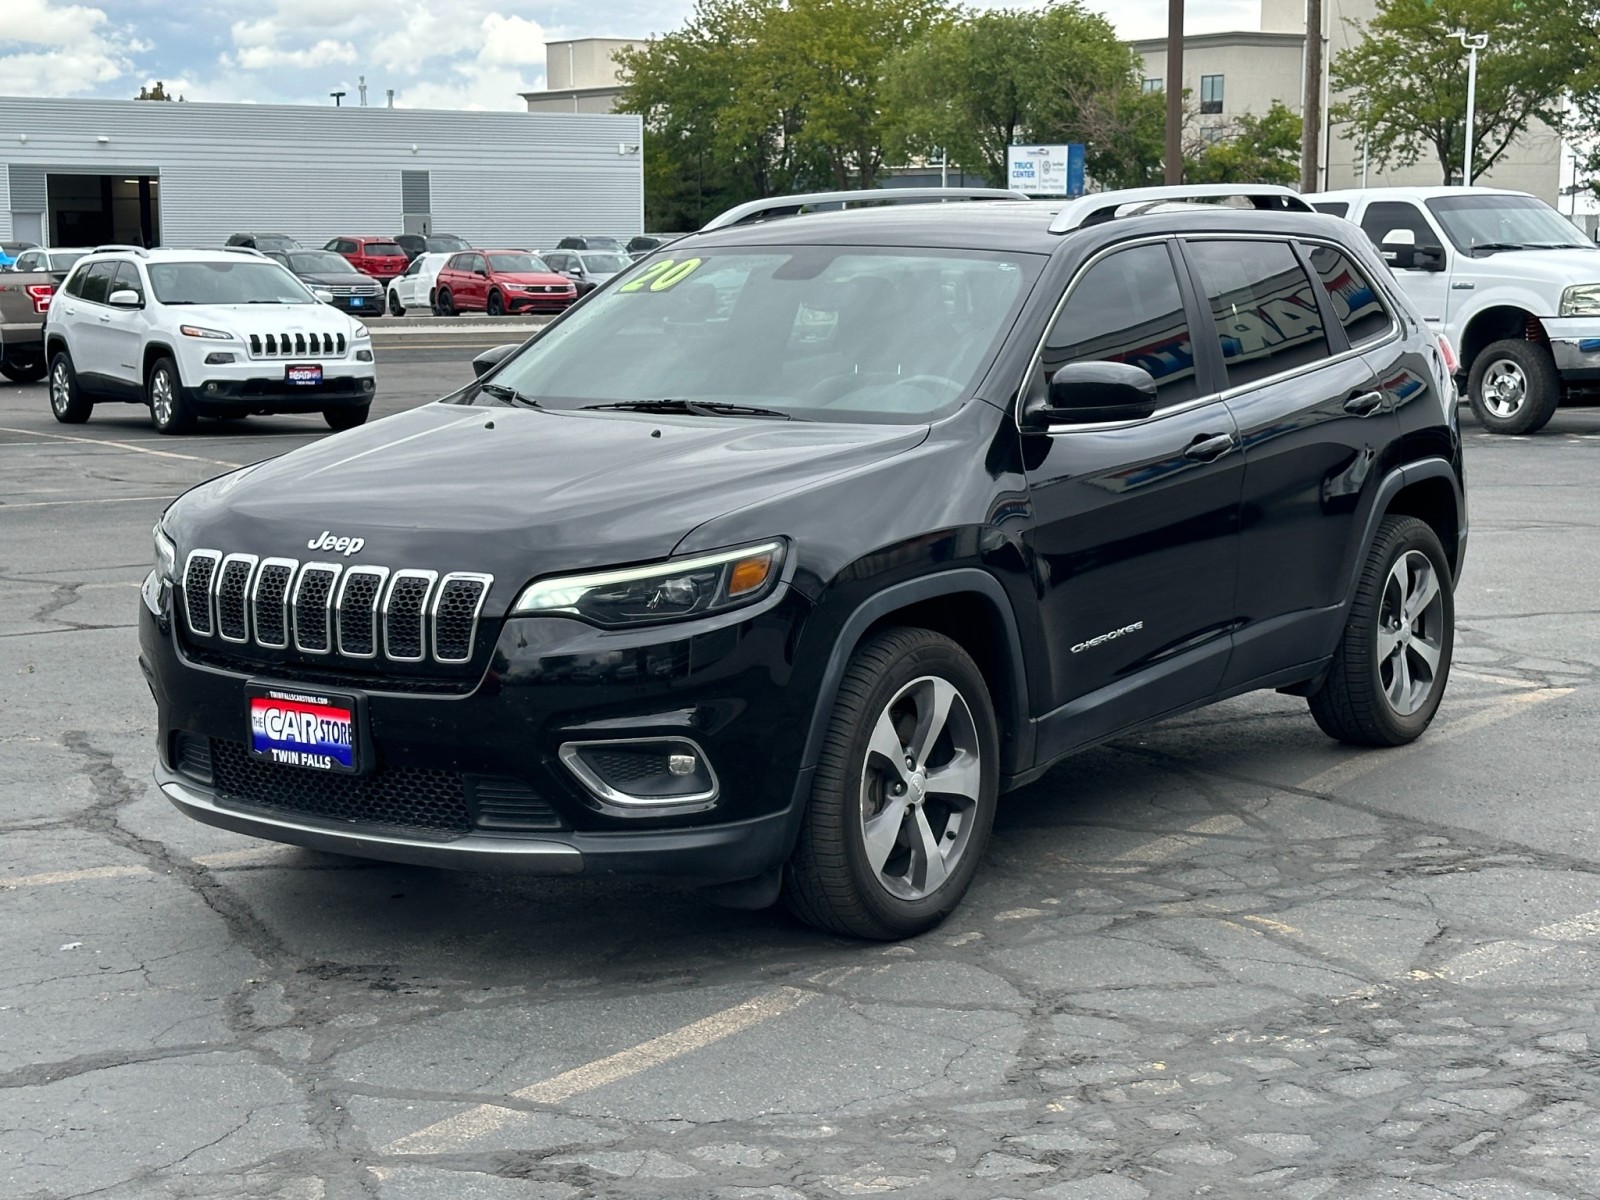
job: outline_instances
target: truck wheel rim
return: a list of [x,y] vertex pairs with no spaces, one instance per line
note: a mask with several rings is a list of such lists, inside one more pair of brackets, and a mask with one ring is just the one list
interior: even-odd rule
[[860,834],[867,864],[885,891],[900,900],[915,901],[934,894],[957,872],[971,844],[982,787],[982,762],[975,721],[967,703],[953,683],[936,676],[923,676],[903,686],[874,721],[861,775]]
[[1428,556],[1412,549],[1401,556],[1391,568],[1382,597],[1377,638],[1378,673],[1381,689],[1390,708],[1400,716],[1409,716],[1421,709],[1433,690],[1443,664],[1444,598],[1439,576]]
[[170,379],[164,370],[159,370],[151,378],[151,397],[152,409],[157,422],[162,425],[170,424],[173,414],[173,392]]
[[1521,408],[1527,396],[1527,379],[1520,366],[1511,360],[1501,359],[1491,364],[1486,371],[1482,383],[1482,396],[1486,409],[1496,417],[1507,418],[1514,416]]
[[53,410],[58,414],[65,413],[70,403],[70,385],[65,364],[57,362],[51,372],[50,396]]

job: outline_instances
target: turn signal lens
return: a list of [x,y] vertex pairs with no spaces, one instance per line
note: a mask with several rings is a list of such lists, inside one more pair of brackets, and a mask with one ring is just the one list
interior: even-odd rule
[[765,584],[774,567],[773,555],[770,551],[743,559],[734,564],[730,572],[727,587],[728,597],[737,597],[761,588]]

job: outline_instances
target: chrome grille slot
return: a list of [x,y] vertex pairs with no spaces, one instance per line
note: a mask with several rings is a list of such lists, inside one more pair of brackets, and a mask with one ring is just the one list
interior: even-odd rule
[[338,564],[308,563],[302,569],[296,583],[292,603],[295,647],[303,653],[324,654],[331,652],[330,617],[335,586],[342,569]]
[[298,560],[270,557],[263,560],[257,572],[251,602],[252,616],[256,642],[263,647],[275,649],[287,649],[289,637],[289,613],[290,585],[298,565]]
[[378,605],[388,573],[388,568],[357,566],[346,570],[335,605],[339,654],[353,658],[375,658],[378,650]]
[[211,550],[193,550],[187,558],[184,576],[185,612],[190,632],[198,636],[211,637],[215,631],[212,615],[211,593],[214,574],[222,556],[219,552]]
[[477,623],[491,580],[489,576],[471,573],[452,573],[444,576],[433,603],[433,657],[441,663],[463,663],[471,660]]
[[249,642],[249,600],[250,588],[257,561],[257,556],[244,554],[230,554],[223,559],[220,568],[213,576],[217,630],[224,641],[242,643]]
[[387,657],[395,661],[416,662],[425,658],[424,630],[428,599],[438,575],[436,571],[402,570],[394,573],[389,583],[382,606],[384,650]]

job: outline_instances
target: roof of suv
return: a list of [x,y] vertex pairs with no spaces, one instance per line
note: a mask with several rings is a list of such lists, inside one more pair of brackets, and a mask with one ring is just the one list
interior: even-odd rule
[[226,262],[235,263],[255,256],[240,253],[241,248],[221,249],[140,248],[131,246],[98,246],[84,255],[85,259],[91,261],[106,257],[125,257],[130,255],[147,263],[168,262]]
[[1474,186],[1470,187],[1434,185],[1430,186],[1367,188],[1351,188],[1318,193],[1307,197],[1309,202],[1314,203],[1323,200],[1351,201],[1362,197],[1403,200],[1424,200],[1441,197],[1457,197],[1465,195],[1503,195],[1526,196],[1531,194],[1517,190]]

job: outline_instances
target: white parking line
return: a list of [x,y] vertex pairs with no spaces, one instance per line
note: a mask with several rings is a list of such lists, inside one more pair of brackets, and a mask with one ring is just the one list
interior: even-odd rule
[[1479,978],[1495,970],[1512,967],[1551,952],[1561,943],[1600,939],[1600,909],[1535,929],[1529,936],[1547,942],[1543,945],[1521,940],[1500,940],[1458,955],[1443,965],[1437,972],[1439,976],[1467,981]]
[[65,871],[47,872],[0,881],[0,890],[5,890],[71,883],[89,880],[116,878],[153,874],[149,868],[141,865],[108,866]]
[[[816,998],[817,993],[790,987],[780,987],[607,1057],[583,1065],[510,1094],[511,1098],[533,1103],[557,1104],[571,1097],[638,1074],[650,1068],[684,1056],[795,1009]],[[484,1103],[396,1140],[385,1149],[388,1153],[419,1154],[444,1152],[460,1142],[496,1131],[516,1120],[521,1111],[492,1103]]]
[[179,453],[174,451],[156,450],[126,442],[105,440],[6,427],[0,427],[0,432],[9,432],[73,443],[119,449],[153,456],[198,462],[229,467],[242,466],[247,464]]
[[56,501],[13,503],[0,502],[0,510],[29,509],[48,507],[87,505],[102,505],[118,503],[164,501],[172,499],[171,492],[164,495],[111,498],[102,498]]

